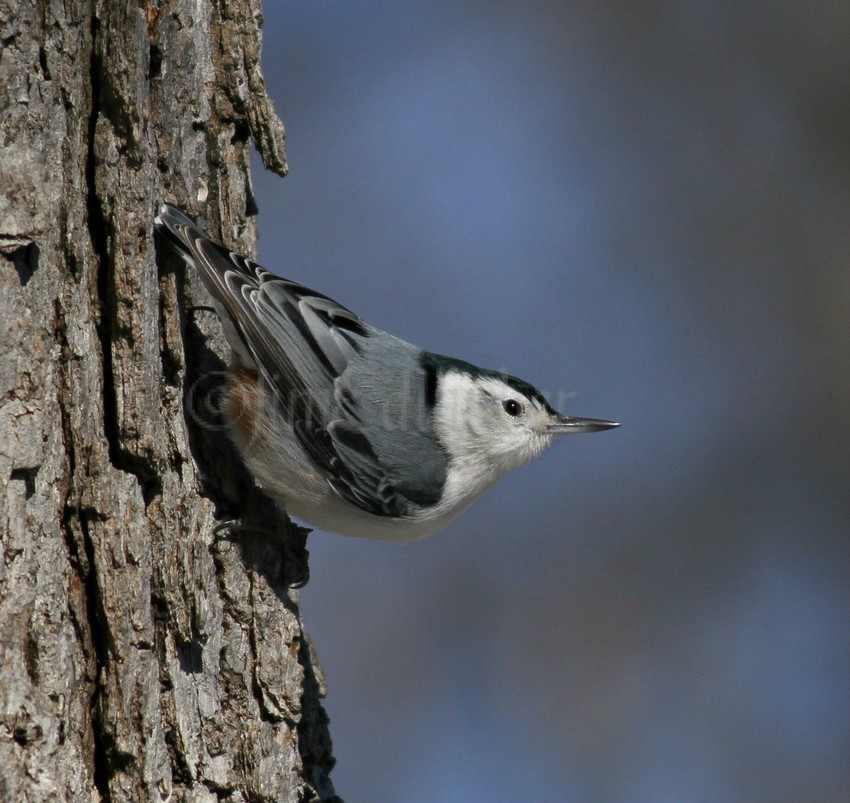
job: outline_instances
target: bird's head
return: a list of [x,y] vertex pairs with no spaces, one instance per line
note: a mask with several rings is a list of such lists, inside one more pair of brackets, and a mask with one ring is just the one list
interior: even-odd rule
[[454,361],[441,372],[435,412],[440,440],[451,458],[457,462],[480,466],[482,471],[492,471],[498,477],[538,455],[550,445],[555,438],[567,434],[599,431],[618,426],[615,422],[566,416],[553,409],[539,391],[527,382],[508,375],[487,371]]

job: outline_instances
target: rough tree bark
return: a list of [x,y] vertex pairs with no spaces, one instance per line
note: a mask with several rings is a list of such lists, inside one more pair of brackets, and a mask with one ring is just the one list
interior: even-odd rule
[[323,684],[301,625],[297,592],[289,587],[306,565],[304,534],[284,521],[268,528],[276,513],[261,497],[254,497],[267,531],[214,534],[215,512],[238,516],[250,482],[227,451],[208,404],[226,348],[198,280],[167,260],[157,262],[151,224],[159,201],[172,200],[201,218],[211,232],[249,253],[255,245],[248,158],[252,139],[269,168],[284,174],[283,129],[266,96],[260,66],[260,0],[0,0],[0,483],[0,800],[21,800],[332,800],[330,740],[319,699]]

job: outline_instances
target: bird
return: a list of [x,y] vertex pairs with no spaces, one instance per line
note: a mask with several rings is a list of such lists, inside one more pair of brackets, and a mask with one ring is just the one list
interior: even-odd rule
[[233,355],[221,406],[228,432],[246,466],[265,493],[290,514],[323,531],[396,542],[413,541],[432,534],[448,525],[507,473],[535,457],[563,435],[601,431],[619,426],[617,422],[568,416],[553,409],[540,391],[522,379],[425,350],[372,326],[328,296],[273,273],[215,241],[176,206],[165,203],[155,218],[155,231],[184,262],[198,272],[211,297]]

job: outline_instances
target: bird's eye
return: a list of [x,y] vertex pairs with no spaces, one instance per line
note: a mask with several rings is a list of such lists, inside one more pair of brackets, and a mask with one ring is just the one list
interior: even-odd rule
[[503,407],[507,414],[513,417],[519,417],[523,412],[523,407],[521,403],[514,399],[508,399],[503,402]]

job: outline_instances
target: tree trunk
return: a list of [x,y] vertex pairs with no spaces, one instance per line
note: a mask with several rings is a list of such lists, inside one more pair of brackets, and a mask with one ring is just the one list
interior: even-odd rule
[[[303,630],[293,580],[306,572],[305,533],[288,524],[263,497],[253,493],[214,416],[214,392],[227,350],[214,315],[198,307],[208,302],[199,281],[173,260],[157,259],[151,228],[157,204],[168,199],[201,218],[212,234],[248,253],[255,245],[248,153],[253,139],[268,168],[284,174],[283,129],[266,96],[260,67],[259,0],[127,2],[123,0],[0,0],[0,439],[0,800],[25,800],[332,800],[330,741],[320,699],[323,683]],[[216,534],[215,513],[265,521],[265,532],[247,527]]]

